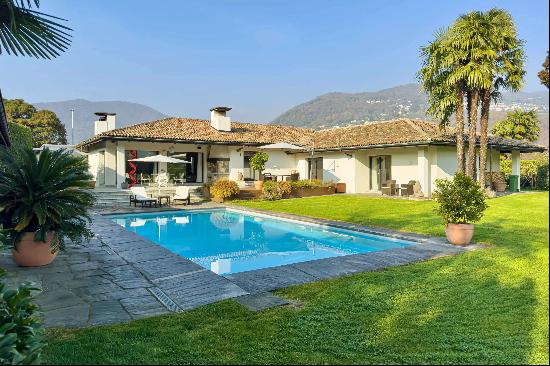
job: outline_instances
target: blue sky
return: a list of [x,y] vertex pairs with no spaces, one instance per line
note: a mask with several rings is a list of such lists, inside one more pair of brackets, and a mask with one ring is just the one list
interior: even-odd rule
[[32,102],[83,98],[93,100],[122,100],[146,104],[169,115],[206,118],[212,105],[228,105],[233,107],[232,116],[235,120],[266,122],[291,107],[325,93],[334,91],[351,92],[372,91],[415,81],[415,74],[420,65],[418,48],[431,40],[435,30],[448,25],[461,13],[497,7],[509,10],[515,18],[520,37],[526,41],[527,64],[526,91],[543,90],[536,76],[546,55],[549,41],[548,1],[291,1],[199,0],[195,1],[105,0],[84,1],[64,0],[42,0],[41,11],[66,18],[73,29],[73,43],[69,50],[59,58],[49,61],[0,55],[0,86],[5,96],[11,98],[20,97]]

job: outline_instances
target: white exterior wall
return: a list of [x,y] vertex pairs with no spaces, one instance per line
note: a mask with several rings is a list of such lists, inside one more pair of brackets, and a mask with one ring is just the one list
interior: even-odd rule
[[[369,193],[371,176],[370,157],[387,155],[391,156],[392,178],[399,184],[407,183],[411,180],[418,180],[425,195],[430,196],[437,179],[451,178],[455,174],[457,166],[456,148],[445,146],[424,146],[420,147],[404,147],[373,149],[344,152],[316,152],[312,157],[323,157],[323,180],[346,184],[347,193]],[[120,187],[125,177],[125,150],[134,150],[157,151],[163,155],[180,152],[203,152],[203,159],[199,164],[198,181],[205,181],[207,176],[207,166],[206,162],[208,158],[222,158],[229,159],[229,179],[236,180],[244,168],[244,151],[261,151],[256,148],[239,146],[213,145],[181,144],[125,141],[120,143],[108,142],[102,147],[89,152],[88,158],[91,173],[97,181],[99,162],[99,151],[105,150],[105,185]],[[269,158],[264,171],[273,174],[290,174],[292,170],[297,170],[301,179],[308,179],[308,166],[307,159],[312,156],[306,153],[288,154],[283,151],[268,151]],[[487,171],[499,172],[500,151],[490,150],[487,163]],[[166,165],[162,164],[159,168],[166,170]]]

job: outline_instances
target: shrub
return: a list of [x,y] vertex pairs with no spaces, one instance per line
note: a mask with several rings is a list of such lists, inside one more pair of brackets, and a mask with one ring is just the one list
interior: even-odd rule
[[32,140],[32,131],[29,127],[16,123],[8,122],[8,131],[11,144],[10,149],[15,156],[19,157],[21,154],[21,150],[32,149],[33,145]]
[[236,182],[226,179],[221,179],[214,182],[210,187],[210,192],[214,198],[221,199],[226,199],[234,197],[239,194],[239,188]]
[[35,241],[45,241],[47,233],[51,231],[57,233],[51,245],[54,251],[63,247],[64,241],[67,237],[78,244],[83,238],[88,239],[93,236],[87,225],[90,220],[87,210],[93,205],[94,199],[92,192],[87,189],[91,177],[88,172],[88,163],[80,157],[67,153],[63,150],[53,151],[46,149],[38,157],[31,149],[21,150],[22,154],[20,159],[13,159],[13,153],[8,149],[0,148],[0,202],[0,223],[8,233],[8,241],[10,245],[17,246],[20,238],[24,233],[29,232],[35,233]]
[[311,180],[300,180],[292,182],[291,183],[291,187],[293,190],[300,189],[304,188],[303,189],[319,187],[323,187],[324,185],[322,181],[317,179],[313,179]]
[[36,314],[37,310],[37,306],[32,302],[33,298],[33,291],[40,290],[31,283],[26,283],[22,284],[16,289],[10,289],[0,280],[0,364],[40,364],[41,351],[44,345],[42,342],[43,336],[43,330]]
[[285,181],[282,181],[278,182],[278,187],[282,196],[285,197],[287,197],[291,195],[292,189],[290,182]]
[[253,170],[256,170],[260,172],[260,174],[265,170],[265,166],[269,158],[268,154],[264,152],[256,152],[250,159],[250,165]]
[[263,185],[262,191],[264,199],[271,200],[278,200],[282,198],[282,194],[280,189],[278,183],[274,181],[265,181]]
[[451,223],[473,223],[479,221],[487,207],[485,200],[485,194],[479,183],[462,173],[457,173],[453,180],[443,179],[436,180],[436,190],[434,193],[434,197],[438,205],[436,211],[443,219],[445,225]]

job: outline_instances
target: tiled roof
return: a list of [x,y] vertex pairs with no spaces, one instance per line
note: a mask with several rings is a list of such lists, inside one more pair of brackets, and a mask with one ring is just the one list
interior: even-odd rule
[[[424,143],[454,143],[455,139],[453,128],[440,129],[435,123],[420,120],[402,119],[369,123],[345,127],[340,127],[317,131],[303,128],[277,125],[232,122],[230,132],[219,131],[210,126],[210,122],[205,120],[182,118],[167,118],[160,120],[138,124],[105,132],[81,143],[80,147],[88,145],[102,139],[134,139],[224,143],[259,145],[284,142],[305,147],[311,147],[314,138],[315,149],[341,149],[373,146],[402,145]],[[507,148],[520,148],[524,150],[541,150],[545,148],[525,141],[511,140],[489,135],[489,144]]]
[[164,140],[174,140],[199,141],[225,143],[264,144],[290,141],[294,144],[302,146],[310,145],[313,130],[296,127],[247,123],[231,122],[231,132],[220,131],[210,126],[210,122],[206,120],[183,118],[167,118],[160,120],[142,123],[127,127],[110,130],[81,143],[80,145],[85,145],[101,139],[111,137],[118,138]]

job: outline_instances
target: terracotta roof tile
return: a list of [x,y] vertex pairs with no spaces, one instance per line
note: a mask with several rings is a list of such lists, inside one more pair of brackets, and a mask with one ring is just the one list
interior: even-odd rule
[[[210,122],[206,120],[183,118],[168,118],[160,120],[147,122],[105,132],[81,143],[80,148],[102,139],[115,138],[162,140],[199,142],[226,143],[259,145],[283,142],[306,147],[310,147],[315,139],[315,149],[337,149],[387,145],[423,143],[455,143],[454,131],[452,128],[441,129],[434,123],[426,121],[407,119],[399,119],[387,121],[373,122],[345,127],[334,128],[317,131],[303,128],[277,125],[232,122],[232,128],[230,132],[219,131],[210,126]],[[511,140],[489,135],[489,144],[510,148],[538,149],[542,151],[544,147],[524,141]]]

